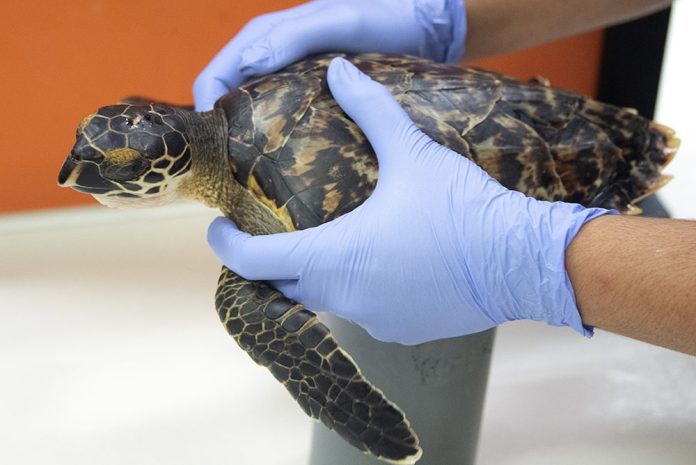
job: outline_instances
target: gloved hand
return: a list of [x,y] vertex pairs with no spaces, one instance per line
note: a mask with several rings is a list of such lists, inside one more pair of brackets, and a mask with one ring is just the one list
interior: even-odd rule
[[466,26],[464,0],[316,0],[290,9],[257,17],[251,21],[225,46],[196,79],[193,89],[196,111],[209,111],[217,99],[239,85],[251,76],[275,71],[310,54],[329,51],[394,53],[417,55],[439,61],[457,62],[462,56]]
[[377,339],[410,344],[478,332],[510,320],[524,319],[541,320],[557,326],[567,325],[589,336],[592,330],[582,325],[564,263],[565,250],[585,222],[609,212],[602,209],[587,209],[577,204],[541,202],[505,188],[468,159],[434,142],[417,128],[387,90],[345,60],[336,58],[329,67],[328,82],[335,99],[367,136],[378,157],[379,175],[375,191],[361,206],[331,222],[303,231],[255,237],[239,231],[231,221],[220,217],[210,225],[209,244],[227,266],[249,280],[270,280],[288,297],[315,311],[331,311],[364,327]]

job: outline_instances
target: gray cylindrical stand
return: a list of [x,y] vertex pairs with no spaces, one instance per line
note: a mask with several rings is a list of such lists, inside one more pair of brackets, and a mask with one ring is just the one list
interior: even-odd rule
[[[417,465],[470,465],[474,463],[494,335],[494,329],[469,336],[433,342],[413,347],[383,343],[373,339],[361,329],[335,317],[328,316],[324,319],[338,341],[354,358],[367,378],[383,391],[387,397],[403,409],[419,437],[423,454]],[[310,465],[384,465],[384,463],[355,449],[321,424],[314,427],[310,460]]]

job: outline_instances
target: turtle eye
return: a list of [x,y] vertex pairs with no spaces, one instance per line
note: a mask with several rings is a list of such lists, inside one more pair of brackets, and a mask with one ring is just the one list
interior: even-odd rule
[[105,164],[101,169],[102,173],[105,178],[117,181],[129,181],[137,179],[147,170],[148,165],[143,159],[136,159],[127,163],[119,164]]

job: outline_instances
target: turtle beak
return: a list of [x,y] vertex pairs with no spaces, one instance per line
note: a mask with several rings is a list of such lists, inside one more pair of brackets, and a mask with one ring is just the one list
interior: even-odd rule
[[58,185],[61,187],[71,187],[75,185],[75,180],[79,174],[82,168],[78,168],[78,164],[74,162],[71,156],[68,156],[61,169],[59,174],[58,181]]
[[106,193],[119,190],[118,186],[101,176],[98,165],[88,161],[75,161],[72,156],[68,156],[60,171],[57,184],[61,187],[70,187],[78,191],[93,194],[106,194]]

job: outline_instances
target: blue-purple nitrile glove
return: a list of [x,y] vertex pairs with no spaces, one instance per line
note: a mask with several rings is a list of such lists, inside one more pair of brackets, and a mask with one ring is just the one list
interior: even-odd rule
[[251,76],[275,71],[313,53],[328,52],[379,52],[417,55],[439,61],[457,62],[463,54],[466,25],[464,0],[316,0],[287,10],[267,14],[253,19],[227,44],[198,76],[192,88],[197,112],[210,110],[217,99],[239,85]]
[[565,251],[584,223],[610,211],[566,203],[538,201],[507,189],[466,158],[434,142],[414,125],[386,88],[372,80],[344,59],[333,59],[328,71],[328,82],[335,99],[364,132],[378,156],[379,174],[376,189],[363,205],[329,223],[302,231],[254,237],[238,230],[231,220],[219,218],[209,227],[209,243],[225,265],[249,280],[269,280],[288,297],[315,311],[329,311],[365,327],[376,339],[411,344],[482,331],[507,321],[523,319],[540,320],[556,326],[569,326],[588,337],[592,329],[583,327],[565,265]]

